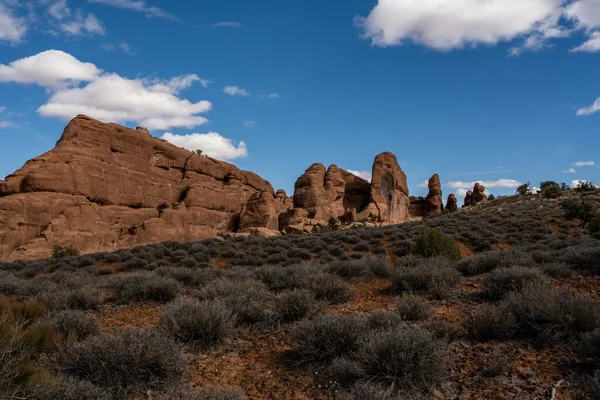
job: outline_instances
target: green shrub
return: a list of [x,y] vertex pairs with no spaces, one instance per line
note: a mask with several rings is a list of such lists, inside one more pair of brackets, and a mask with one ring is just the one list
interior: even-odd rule
[[75,377],[86,380],[118,397],[130,395],[140,394],[142,390],[164,388],[180,384],[186,370],[186,364],[181,352],[176,344],[157,332],[138,330],[132,330],[116,336],[92,337],[68,349],[61,357],[60,368],[63,373]]
[[600,217],[595,217],[593,218],[592,218],[587,227],[589,232],[593,234],[600,232]]
[[429,229],[421,233],[416,242],[415,253],[424,257],[443,257],[455,260],[459,260],[461,256],[460,254],[460,250],[456,242],[451,236],[445,235],[441,229],[436,228],[434,229]]
[[357,349],[360,340],[366,331],[366,326],[365,321],[358,317],[345,315],[322,315],[309,320],[301,321],[296,328],[293,335],[293,346],[291,354],[297,366],[306,363],[320,363],[330,361],[337,357],[345,355]]
[[351,287],[338,277],[327,273],[319,272],[308,277],[303,287],[314,292],[318,301],[326,301],[330,304],[340,304],[349,301],[354,296],[354,292]]
[[555,183],[554,185],[549,186],[542,189],[541,194],[542,197],[548,199],[555,199],[561,197],[563,194],[563,192],[559,185]]
[[76,249],[71,246],[65,246],[55,245],[53,248],[52,253],[52,257],[55,258],[62,258],[72,256],[79,256],[80,252]]

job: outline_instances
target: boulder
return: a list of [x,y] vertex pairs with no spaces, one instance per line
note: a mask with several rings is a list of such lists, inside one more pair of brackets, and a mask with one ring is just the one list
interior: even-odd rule
[[324,165],[319,163],[315,163],[308,168],[303,175],[300,176],[295,183],[293,200],[294,208],[301,208],[307,211],[311,218],[315,216],[323,204],[324,198],[324,184],[326,172],[326,169]]
[[249,234],[250,236],[265,237],[265,238],[277,236],[281,236],[281,233],[277,230],[272,230],[267,228],[261,227],[254,227],[250,228],[246,228],[239,233],[244,234]]
[[443,212],[443,206],[441,184],[440,179],[438,174],[434,174],[428,181],[428,187],[429,191],[426,198],[425,211],[426,214],[438,214]]
[[409,193],[406,176],[399,165],[395,155],[389,152],[385,152],[376,156],[373,166],[370,196],[370,202],[378,209],[378,221],[392,224],[405,222],[409,220],[409,210],[410,206]]
[[[113,123],[105,123],[80,115],[69,122],[54,149],[27,162],[22,168],[0,181],[0,260],[49,256],[54,245],[70,245],[83,252],[109,251],[132,246],[166,240],[197,240],[215,236],[221,232],[237,231],[243,209],[254,195],[264,193],[274,198],[274,191],[269,183],[254,173],[240,170],[231,164],[208,157],[201,157],[194,153],[153,137],[144,129],[129,129]],[[254,216],[264,228],[267,220],[273,228],[273,209],[266,206],[269,210],[266,217]]]

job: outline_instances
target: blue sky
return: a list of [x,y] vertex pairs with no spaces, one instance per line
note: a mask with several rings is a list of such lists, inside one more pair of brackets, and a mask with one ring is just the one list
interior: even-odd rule
[[292,195],[294,181],[312,163],[319,162],[357,171],[370,171],[374,155],[384,151],[394,151],[408,178],[411,195],[427,194],[421,183],[439,172],[445,194],[462,193],[476,181],[486,182],[489,193],[510,194],[518,182],[552,180],[570,183],[575,180],[600,181],[600,0],[374,0],[286,1],[208,0],[203,2],[152,0],[0,0],[0,180],[28,160],[53,148],[68,120],[79,113],[129,126],[147,125],[155,136],[164,137],[183,147],[196,148],[255,172]]

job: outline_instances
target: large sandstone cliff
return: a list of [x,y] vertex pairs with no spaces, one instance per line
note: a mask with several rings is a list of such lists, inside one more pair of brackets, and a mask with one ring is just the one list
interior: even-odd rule
[[[70,245],[84,252],[104,251],[164,240],[195,240],[215,236],[220,232],[233,232],[238,230],[242,211],[246,218],[241,222],[247,227],[276,228],[277,215],[272,215],[275,204],[275,193],[270,184],[254,173],[240,170],[231,164],[195,154],[153,137],[145,129],[133,130],[114,124],[107,124],[79,115],[69,123],[54,149],[26,163],[23,167],[0,182],[0,259],[45,257],[49,255],[53,245]],[[250,216],[261,212],[260,198],[268,199],[268,216]]]

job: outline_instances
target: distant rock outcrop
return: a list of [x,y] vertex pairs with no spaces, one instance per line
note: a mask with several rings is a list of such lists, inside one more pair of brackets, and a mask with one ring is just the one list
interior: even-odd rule
[[409,220],[409,210],[410,206],[409,193],[406,177],[399,164],[395,155],[389,152],[385,152],[376,157],[373,165],[370,198],[370,202],[378,212],[378,222],[391,223],[401,223]]
[[49,257],[53,245],[70,245],[84,252],[106,251],[164,240],[196,240],[215,236],[221,232],[236,232],[239,228],[242,209],[246,207],[244,225],[277,229],[277,216],[273,213],[274,191],[269,183],[254,173],[240,170],[231,164],[195,154],[151,136],[146,128],[130,129],[111,123],[106,124],[85,116],[78,116],[69,123],[54,149],[26,163],[23,167],[0,182],[0,259]]
[[441,184],[440,179],[438,174],[435,174],[429,179],[428,184],[429,192],[425,200],[426,201],[425,210],[426,214],[438,214],[443,212],[443,206]]
[[456,196],[454,194],[450,194],[448,197],[446,205],[446,210],[450,211],[451,212],[455,211],[458,209],[457,200]]
[[487,201],[488,197],[484,192],[485,191],[485,187],[476,182],[472,191],[467,191],[464,202],[464,206],[470,206],[475,205],[483,201]]

